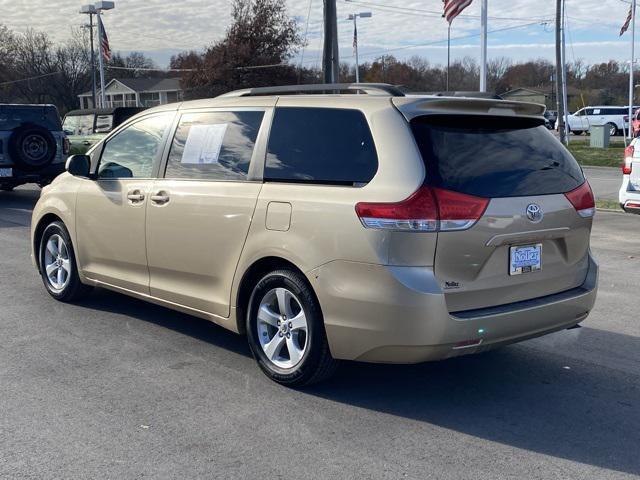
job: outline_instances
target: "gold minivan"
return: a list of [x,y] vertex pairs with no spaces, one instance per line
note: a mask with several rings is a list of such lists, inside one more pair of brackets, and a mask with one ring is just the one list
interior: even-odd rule
[[157,107],[131,118],[86,154],[69,158],[66,172],[45,188],[34,211],[32,227],[33,258],[48,292],[59,301],[75,301],[95,287],[106,288],[210,320],[246,337],[260,368],[272,379],[285,385],[305,385],[328,377],[341,359],[369,362],[414,363],[478,352],[575,326],[587,317],[596,299],[598,268],[590,253],[589,242],[595,207],[591,190],[577,162],[544,126],[544,106],[494,99],[406,95],[390,85],[354,84],[262,88],[234,92],[212,99]]

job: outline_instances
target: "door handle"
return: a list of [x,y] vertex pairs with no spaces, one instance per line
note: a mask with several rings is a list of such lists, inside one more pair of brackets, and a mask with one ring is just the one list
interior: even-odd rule
[[127,199],[132,203],[138,203],[142,202],[145,198],[145,195],[139,190],[135,190],[128,192],[127,197]]
[[163,205],[169,202],[170,201],[170,197],[168,193],[169,192],[161,191],[156,194],[151,196],[150,198],[152,203],[153,203],[157,205]]

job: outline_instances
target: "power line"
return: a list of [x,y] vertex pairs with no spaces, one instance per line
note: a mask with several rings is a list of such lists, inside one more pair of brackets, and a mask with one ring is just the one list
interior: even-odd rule
[[58,71],[54,72],[37,76],[21,79],[10,81],[8,81],[0,83],[0,86],[8,85],[23,82],[39,79],[55,75],[61,74],[64,72]]
[[[390,52],[394,52],[414,48],[435,45],[447,42],[447,39],[439,40],[421,44],[417,44],[374,52],[363,54],[360,56],[369,56],[383,54]],[[516,25],[493,30],[492,30],[487,33],[497,33],[526,27],[536,25],[542,25],[548,23],[548,21],[543,22],[537,21],[520,25]],[[462,40],[472,38],[479,37],[481,33],[479,33],[451,38],[452,41]]]
[[[396,13],[416,16],[423,16],[431,18],[442,18],[442,12],[438,11],[388,5],[384,5],[364,0],[342,0],[344,3],[368,7]],[[495,17],[489,16],[489,20],[521,21],[544,18],[543,16],[523,17]],[[480,19],[479,15],[460,14],[459,18]]]
[[108,69],[122,70],[137,71],[143,71],[166,72],[191,72],[198,71],[198,69],[166,69],[154,68],[132,67],[126,67],[112,66],[106,65],[105,68]]

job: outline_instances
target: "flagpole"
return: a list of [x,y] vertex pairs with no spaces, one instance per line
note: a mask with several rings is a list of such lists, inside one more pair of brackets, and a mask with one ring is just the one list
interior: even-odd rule
[[631,126],[632,124],[634,101],[634,87],[635,89],[634,80],[635,52],[635,34],[636,12],[636,0],[632,0],[632,23],[631,27],[632,31],[631,40],[631,59],[630,63],[629,86],[629,111],[628,115],[629,121],[628,138],[632,139],[633,135]]
[[449,22],[448,25],[448,30],[447,53],[447,62],[446,85],[446,91],[449,92],[450,90],[450,62],[451,40],[451,22]]
[[98,47],[99,53],[98,55],[99,59],[99,68],[100,78],[101,92],[100,98],[101,108],[106,108],[105,84],[104,71],[103,46],[103,37],[104,33],[100,10],[97,10],[98,30],[98,35],[99,43]]
[[487,92],[487,54],[488,32],[488,0],[482,0],[481,13],[481,54],[480,77],[480,92]]
[[359,68],[358,44],[357,23],[357,14],[353,14],[354,30],[354,38],[355,60],[355,67],[356,65],[355,75],[356,83],[360,83]]

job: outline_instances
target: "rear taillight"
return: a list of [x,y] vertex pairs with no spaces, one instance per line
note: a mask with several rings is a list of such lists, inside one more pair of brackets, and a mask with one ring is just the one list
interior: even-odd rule
[[623,118],[624,122],[628,122],[629,120],[629,116],[627,115],[626,114]]
[[566,197],[574,207],[579,215],[584,218],[594,217],[595,211],[595,200],[589,183],[586,181],[579,187],[572,191],[564,194]]
[[423,186],[408,198],[400,202],[390,203],[358,203],[355,211],[366,228],[421,232],[452,231],[468,229],[476,223],[482,216],[490,200],[428,186]]
[[70,150],[70,142],[68,138],[69,137],[64,137],[63,142],[63,154],[67,156]]
[[626,147],[624,153],[624,161],[622,165],[622,170],[625,175],[631,174],[632,170],[632,166],[633,158],[635,151],[635,147],[631,145]]

